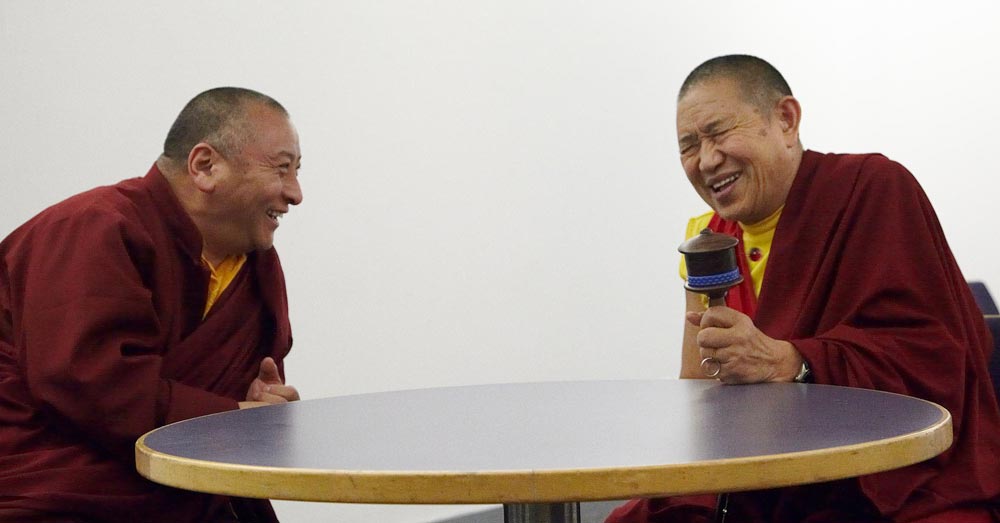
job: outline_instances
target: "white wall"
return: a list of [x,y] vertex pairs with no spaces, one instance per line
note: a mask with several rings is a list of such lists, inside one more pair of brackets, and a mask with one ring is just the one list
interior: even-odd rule
[[[674,376],[677,372],[683,293],[676,269],[684,221],[704,206],[688,186],[677,159],[673,99],[686,72],[706,58],[735,51],[761,55],[782,70],[804,107],[803,141],[811,149],[841,152],[880,151],[910,167],[930,195],[965,273],[1000,290],[993,230],[1000,167],[994,160],[1000,133],[996,67],[1000,60],[1000,9],[990,2],[744,2],[433,0],[81,2],[45,0],[0,0],[0,173],[5,193],[1,236],[47,205],[86,188],[144,174],[160,150],[166,130],[184,103],[196,93],[219,84],[252,87],[274,96],[288,107],[302,136],[305,202],[284,220],[277,239],[288,279],[296,344],[287,371],[305,398],[391,389],[508,381]],[[278,503],[285,521],[424,521],[467,508],[356,506]]]

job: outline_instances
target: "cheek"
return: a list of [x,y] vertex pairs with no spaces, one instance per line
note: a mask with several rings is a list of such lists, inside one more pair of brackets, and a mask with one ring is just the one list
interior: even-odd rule
[[698,178],[699,172],[698,167],[698,163],[697,158],[682,158],[681,160],[682,168],[685,172],[686,176],[690,182],[695,182]]
[[281,189],[280,183],[258,183],[251,188],[247,193],[247,198],[248,202],[256,206],[267,205],[275,199],[276,195],[280,195]]
[[278,179],[269,185],[267,189],[267,196],[268,200],[281,199],[285,191],[285,185],[282,180]]

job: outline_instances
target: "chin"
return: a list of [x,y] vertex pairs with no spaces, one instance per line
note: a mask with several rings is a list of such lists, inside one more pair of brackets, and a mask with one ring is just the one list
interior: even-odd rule
[[727,220],[733,220],[733,212],[734,210],[730,207],[721,205],[717,202],[713,201],[711,205],[712,210],[718,215],[723,218]]
[[739,214],[738,211],[733,210],[721,209],[715,209],[716,214],[717,214],[722,218],[730,222],[734,221],[736,222],[745,223],[744,217]]
[[273,247],[275,235],[273,234],[263,234],[259,237],[258,237],[254,243],[255,249],[261,251],[267,250]]

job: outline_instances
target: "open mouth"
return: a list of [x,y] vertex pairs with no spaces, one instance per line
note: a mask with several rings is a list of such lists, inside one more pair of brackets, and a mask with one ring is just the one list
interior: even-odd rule
[[741,177],[741,173],[736,173],[728,177],[711,185],[712,191],[717,193],[722,191],[731,185],[737,180]]
[[280,219],[285,213],[277,211],[271,210],[266,212],[266,214],[275,225],[277,225]]

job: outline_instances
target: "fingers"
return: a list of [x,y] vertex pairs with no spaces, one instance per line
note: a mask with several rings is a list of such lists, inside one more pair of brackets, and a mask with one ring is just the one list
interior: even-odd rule
[[[697,339],[699,354],[703,359],[702,372],[727,384],[757,383],[771,381],[790,381],[801,366],[802,358],[793,345],[787,341],[771,339],[756,329],[751,330],[734,328],[709,328],[700,330]],[[706,360],[712,365],[706,369]]]
[[297,401],[300,399],[298,391],[295,387],[287,385],[267,385],[261,392],[262,401],[267,401],[273,403],[282,403],[292,401]]
[[728,347],[733,344],[733,339],[731,334],[722,329],[703,329],[697,334],[696,339],[699,348],[704,349],[720,349]]
[[702,371],[706,376],[717,379],[725,383],[744,383],[744,352],[748,346],[747,336],[751,332],[752,320],[741,312],[725,307],[712,307],[702,313],[696,314],[686,313],[686,319],[690,322],[698,320],[699,329],[696,335],[696,343],[703,361]]
[[703,328],[708,327],[727,327],[732,325],[736,320],[734,314],[738,315],[741,314],[734,310],[727,307],[714,307],[703,311],[686,311],[685,316],[686,320],[692,324]]
[[699,346],[699,351],[701,358],[710,358],[714,359],[719,360],[721,356],[724,356],[724,354],[720,354],[720,350],[713,348],[707,348],[703,346]]
[[746,329],[736,328],[733,326],[709,325],[710,320],[706,314],[706,318],[703,318],[700,330],[696,333],[696,343],[700,348],[713,349],[722,349],[743,344],[745,340],[747,333]]
[[252,402],[260,401],[259,397],[260,398],[264,391],[267,385],[258,378],[252,381],[247,391],[246,400]]
[[296,388],[282,382],[276,363],[271,357],[266,357],[261,362],[260,369],[258,375],[249,386],[246,396],[247,402],[261,402],[269,404],[284,403],[291,401],[297,401],[301,398]]
[[743,313],[727,307],[712,307],[700,313],[701,315],[699,326],[703,328],[714,327],[728,328],[733,326],[740,322],[741,317],[748,317]]
[[277,365],[272,357],[267,357],[262,360],[257,380],[258,379],[268,384],[279,384],[283,383],[280,376]]
[[749,383],[759,381],[751,377],[746,373],[747,369],[738,362],[731,359],[727,359],[723,351],[711,351],[711,350],[702,354],[711,353],[715,355],[704,356],[701,365],[701,370],[705,377],[717,379],[720,382],[728,384],[738,384]]
[[[713,307],[701,313],[696,341],[699,346],[718,349],[745,343],[748,337],[752,336],[756,330],[752,320],[746,315],[736,310],[725,307]],[[690,321],[695,318],[691,313],[687,313],[686,318]]]
[[297,401],[301,398],[296,388],[292,386],[280,384],[271,384],[265,383],[259,379],[255,379],[251,384],[246,397],[247,401],[258,402],[265,402],[270,404],[281,403],[292,401]]
[[251,401],[262,402],[269,404],[277,404],[300,400],[298,393],[293,387],[287,386],[266,386],[261,389]]

